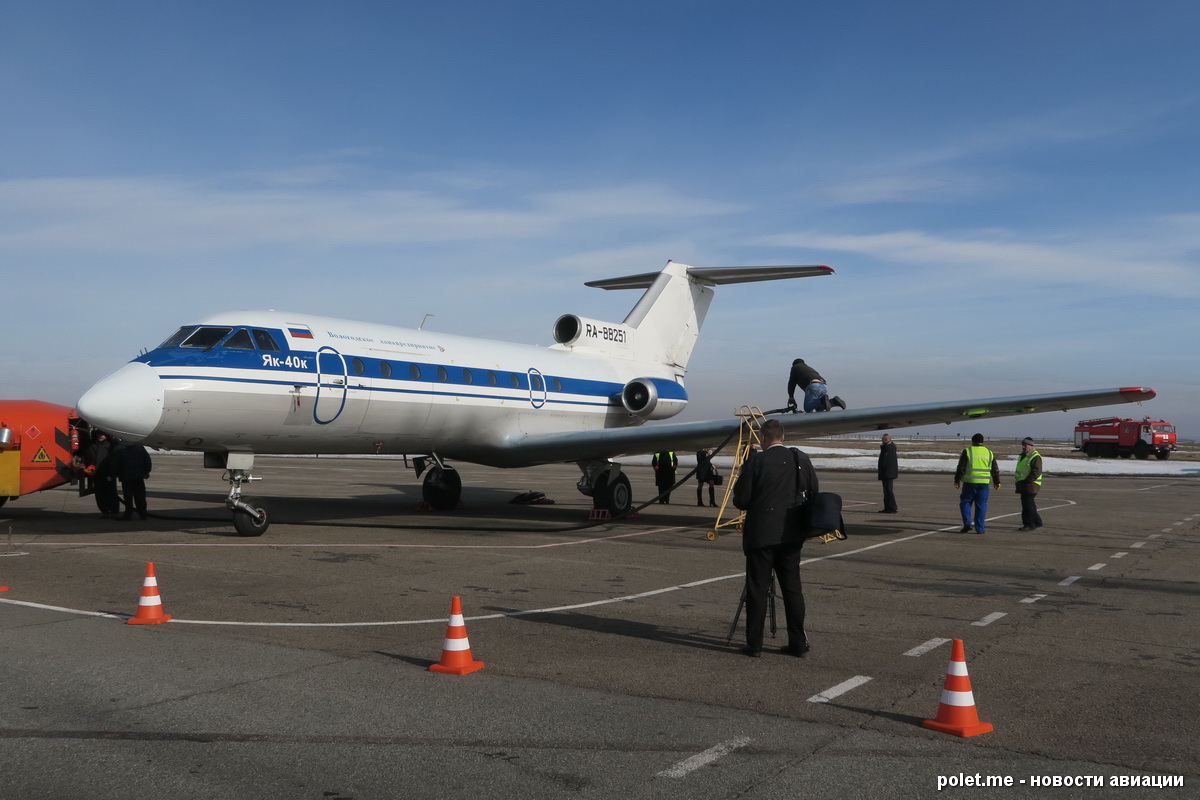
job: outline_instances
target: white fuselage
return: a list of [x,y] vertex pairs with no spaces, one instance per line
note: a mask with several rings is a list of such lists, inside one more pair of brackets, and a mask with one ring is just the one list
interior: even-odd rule
[[[603,339],[546,347],[514,344],[295,313],[256,311],[218,315],[183,329],[158,348],[128,364],[93,387],[79,402],[79,412],[99,428],[161,448],[254,453],[426,453],[497,466],[524,466],[532,462],[511,445],[526,435],[630,426],[676,414],[686,405],[682,369],[638,358]],[[632,414],[622,402],[622,389],[634,378],[654,384],[655,405]]]

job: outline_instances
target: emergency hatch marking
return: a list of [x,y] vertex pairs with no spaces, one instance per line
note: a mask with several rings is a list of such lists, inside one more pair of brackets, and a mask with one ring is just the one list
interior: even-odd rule
[[44,446],[42,446],[34,456],[30,463],[51,463],[51,460]]
[[1057,585],[1066,586],[1078,581],[1080,576],[1071,576],[1061,581]]
[[995,612],[988,615],[981,619],[971,623],[974,626],[985,626],[1008,615],[1006,612]]

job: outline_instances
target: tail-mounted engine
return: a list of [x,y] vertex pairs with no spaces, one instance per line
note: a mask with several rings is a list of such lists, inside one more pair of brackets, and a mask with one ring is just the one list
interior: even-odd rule
[[670,418],[683,410],[687,402],[687,397],[683,387],[677,383],[665,379],[653,378],[639,378],[630,381],[623,387],[620,397],[622,405],[629,414],[644,419],[653,420]]
[[609,354],[630,357],[634,352],[635,329],[623,324],[609,323],[568,314],[561,316],[554,324],[553,332],[555,341],[567,347],[597,349]]

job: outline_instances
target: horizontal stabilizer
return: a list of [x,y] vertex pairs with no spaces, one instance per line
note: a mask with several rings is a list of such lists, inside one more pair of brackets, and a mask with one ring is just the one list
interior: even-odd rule
[[[719,285],[829,275],[834,274],[834,270],[828,266],[818,265],[793,265],[786,266],[713,267],[709,268],[687,267],[687,274],[697,282],[703,285]],[[635,275],[585,282],[586,286],[610,290],[648,288],[661,273],[657,271]]]

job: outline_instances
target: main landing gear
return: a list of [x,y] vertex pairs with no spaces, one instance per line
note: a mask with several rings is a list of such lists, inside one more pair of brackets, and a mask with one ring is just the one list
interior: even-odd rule
[[230,484],[230,491],[226,501],[226,507],[232,511],[234,527],[241,536],[250,537],[261,536],[270,525],[270,512],[261,498],[242,495],[242,486],[261,479],[252,477],[250,471],[253,465],[253,453],[205,453],[205,466],[212,468],[226,468],[225,478]]
[[607,510],[612,517],[624,514],[631,510],[633,503],[629,478],[621,472],[621,465],[614,462],[593,460],[576,462],[583,473],[576,487],[582,494],[592,497],[594,508]]
[[[425,476],[422,487],[422,495],[425,502],[437,511],[446,511],[456,509],[461,501],[462,489],[462,480],[456,469],[445,464],[435,453],[427,457],[420,457],[413,460],[418,478],[425,471]],[[433,461],[426,472],[428,459]]]

